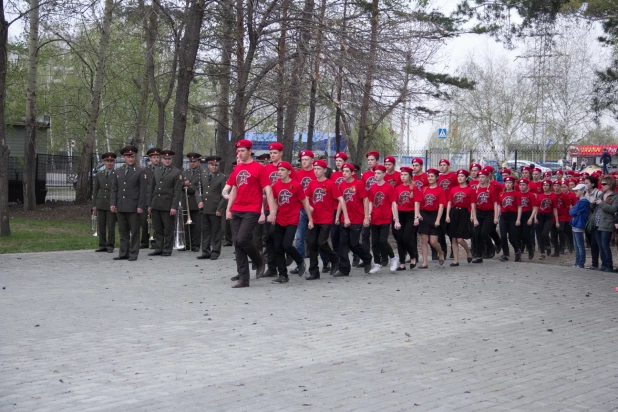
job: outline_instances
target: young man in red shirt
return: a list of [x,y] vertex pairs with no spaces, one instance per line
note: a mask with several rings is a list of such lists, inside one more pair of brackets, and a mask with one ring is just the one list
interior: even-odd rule
[[412,177],[413,182],[417,189],[421,190],[429,185],[427,177],[427,174],[423,172],[423,160],[420,158],[414,158],[412,161],[413,176]]
[[[343,164],[348,161],[348,156],[343,152],[339,152],[335,154],[335,162],[336,170],[331,174],[330,179],[339,187],[341,183],[345,180],[342,170]],[[331,240],[334,252],[337,252],[339,248],[340,228],[338,224],[333,224],[331,228]],[[336,209],[333,213],[333,223],[336,216]]]
[[356,179],[354,175],[355,167],[351,164],[344,164],[342,169],[344,180],[339,187],[341,193],[344,200],[350,221],[350,226],[340,225],[340,218],[342,211],[340,206],[337,207],[335,225],[340,226],[340,234],[338,254],[340,259],[339,264],[339,269],[333,276],[338,277],[349,276],[351,268],[349,257],[350,250],[362,260],[365,273],[370,273],[372,255],[364,249],[360,243],[360,236],[363,227],[369,227],[370,222],[369,217],[369,205],[366,191],[363,182]]
[[232,288],[250,287],[249,281],[250,275],[248,261],[248,256],[256,265],[256,278],[262,277],[265,271],[265,265],[264,258],[255,246],[252,240],[253,229],[258,223],[261,217],[264,193],[271,209],[267,219],[270,224],[274,223],[278,208],[273,197],[268,175],[263,166],[253,160],[251,154],[252,142],[247,140],[240,140],[235,145],[237,153],[238,163],[227,182],[232,188],[229,198],[226,214],[226,219],[231,220],[231,226],[235,242],[236,259],[238,275],[238,282]]
[[325,176],[327,165],[324,160],[315,160],[313,164],[316,176],[316,180],[311,182],[305,191],[312,209],[314,227],[308,231],[307,238],[307,246],[309,250],[310,265],[309,270],[310,276],[305,279],[310,280],[320,279],[320,274],[318,264],[318,250],[324,253],[331,264],[331,275],[337,272],[339,265],[339,257],[331,248],[328,242],[331,226],[333,222],[332,211],[337,208],[337,204],[341,207],[344,214],[344,221],[346,226],[350,225],[347,209],[337,185]]
[[401,177],[399,172],[395,170],[396,161],[393,156],[387,156],[384,161],[384,165],[386,168],[386,174],[384,178],[384,181],[389,184],[393,187],[396,187],[402,184]]
[[[457,174],[450,171],[450,161],[447,159],[441,159],[439,162],[439,166],[440,174],[438,178],[438,186],[447,192],[445,194],[448,199],[450,190],[458,185]],[[446,235],[445,231],[442,231],[439,236],[439,242],[446,256],[447,248]],[[434,260],[438,259],[437,252],[432,247],[432,259]],[[442,222],[444,225],[446,218],[446,212],[442,216]],[[449,258],[453,259],[453,251],[451,250]]]
[[[380,153],[376,151],[370,151],[365,154],[367,160],[368,170],[362,174],[362,180],[365,185],[365,190],[368,192],[373,184],[375,184],[375,177],[374,168],[378,163],[380,157]],[[369,227],[362,227],[362,245],[368,253],[370,252],[371,240],[371,231]],[[360,265],[360,261],[355,267],[359,268],[361,264]]]
[[[299,152],[298,156],[301,162],[301,169],[296,172],[296,180],[301,183],[303,190],[306,190],[311,182],[316,180],[315,173],[313,167],[314,153],[309,150],[303,150]],[[308,217],[302,208],[300,211],[300,219],[299,221],[295,239],[295,246],[299,253],[303,258],[306,256],[305,245],[305,241],[308,221]],[[295,269],[290,272],[295,274]]]
[[373,274],[380,271],[382,262],[387,258],[391,272],[395,272],[398,265],[398,261],[388,241],[388,237],[391,224],[394,219],[394,227],[398,230],[401,228],[398,215],[397,200],[393,186],[387,184],[384,180],[386,172],[386,167],[382,165],[375,165],[375,183],[370,189],[368,194],[369,200],[370,222],[372,241],[372,247],[374,258],[374,265],[369,273]]

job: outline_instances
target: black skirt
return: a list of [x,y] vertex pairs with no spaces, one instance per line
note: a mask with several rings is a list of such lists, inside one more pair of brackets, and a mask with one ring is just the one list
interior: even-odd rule
[[449,227],[448,234],[450,238],[457,238],[468,239],[472,238],[472,225],[470,221],[470,213],[468,209],[462,208],[452,208],[450,211],[450,222]]
[[423,219],[419,222],[418,233],[433,236],[439,236],[442,231],[442,226],[435,227],[435,223],[437,219],[438,211],[425,211],[423,210],[420,212]]

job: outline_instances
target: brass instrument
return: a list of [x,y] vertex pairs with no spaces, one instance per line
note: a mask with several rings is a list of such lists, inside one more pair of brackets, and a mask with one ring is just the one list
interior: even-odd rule
[[150,233],[149,241],[151,242],[155,240],[154,235],[154,233],[152,225],[152,215],[150,214],[149,213],[147,218],[148,230],[149,235]]
[[93,234],[94,238],[98,236],[98,217],[96,211],[94,211],[92,212],[91,221],[91,227]]
[[183,218],[183,209],[180,201],[179,203],[178,210],[176,216],[174,236],[174,249],[179,250],[186,250],[185,237],[184,225]]
[[184,188],[185,194],[185,198],[186,202],[187,210],[186,209],[187,220],[186,224],[189,225],[193,224],[194,222],[192,221],[190,213],[189,200],[187,188],[186,187]]

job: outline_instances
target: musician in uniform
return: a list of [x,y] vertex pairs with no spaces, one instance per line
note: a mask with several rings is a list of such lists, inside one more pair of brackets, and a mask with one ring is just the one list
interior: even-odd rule
[[150,256],[171,256],[173,245],[175,226],[175,221],[179,206],[182,192],[183,182],[182,171],[172,165],[172,158],[176,152],[169,150],[161,150],[162,167],[154,170],[153,177],[148,193],[148,210],[152,217],[152,224],[155,232],[156,242],[156,250],[148,255]]
[[222,192],[227,180],[227,176],[219,172],[219,168],[220,156],[210,156],[206,158],[208,165],[208,170],[204,170],[201,176],[201,185],[202,189],[200,207],[203,213],[201,227],[202,238],[201,241],[201,255],[196,259],[205,259],[216,260],[220,256],[222,239],[223,235],[222,230],[222,216],[225,216],[227,204],[227,200],[222,196]]
[[96,174],[93,185],[93,206],[92,210],[97,216],[97,231],[99,239],[99,248],[94,252],[104,252],[113,253],[115,245],[115,237],[116,215],[110,211],[110,201],[116,155],[114,152],[103,153],[101,157],[106,168]]
[[[197,205],[201,202],[200,193],[201,187],[200,180],[201,176],[200,161],[201,155],[193,152],[186,155],[189,160],[189,168],[183,172],[184,188],[186,195],[183,191],[181,198],[183,209],[190,212],[191,219],[194,224],[187,224],[189,213],[186,214],[184,221],[186,228],[185,232],[186,242],[190,247],[191,251],[196,252],[200,252],[201,232],[201,214],[199,209],[202,209]],[[187,196],[189,201],[188,206],[186,203]]]
[[138,256],[140,247],[140,216],[146,207],[147,192],[149,180],[143,168],[135,164],[135,156],[138,151],[136,146],[126,146],[121,151],[125,161],[125,165],[115,171],[112,183],[112,190],[110,204],[111,211],[117,214],[118,225],[120,237],[120,246],[119,255],[113,260],[123,260],[136,261]]
[[[145,168],[148,178],[148,182],[151,183],[153,178],[153,172],[156,168],[160,167],[160,156],[161,148],[153,147],[147,151],[147,156],[148,154],[150,164]],[[149,213],[143,213],[140,215],[141,219],[141,248],[148,248],[149,244],[150,230],[148,222]],[[155,248],[155,239],[150,242],[150,248],[153,249]]]

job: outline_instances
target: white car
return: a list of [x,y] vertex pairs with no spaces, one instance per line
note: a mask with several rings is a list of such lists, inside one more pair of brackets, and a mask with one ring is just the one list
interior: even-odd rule
[[[552,172],[550,168],[540,165],[536,162],[534,162],[527,160],[522,160],[518,159],[517,162],[517,169],[521,171],[521,167],[525,166],[529,166],[533,163],[537,168],[541,169],[542,173],[548,172]],[[507,167],[512,170],[514,171],[516,169],[515,166],[515,160],[511,160],[507,161]]]

